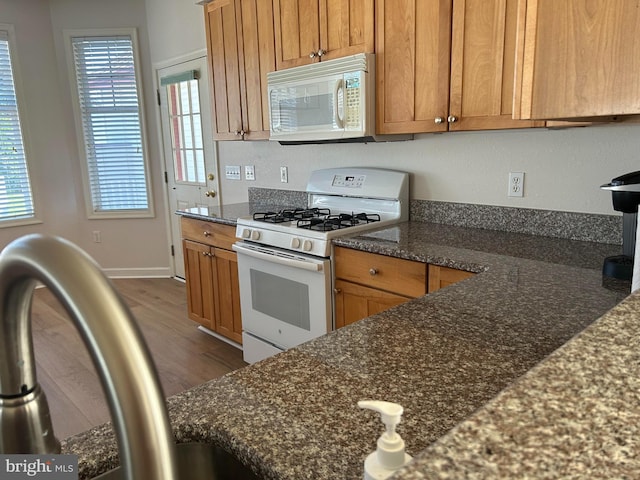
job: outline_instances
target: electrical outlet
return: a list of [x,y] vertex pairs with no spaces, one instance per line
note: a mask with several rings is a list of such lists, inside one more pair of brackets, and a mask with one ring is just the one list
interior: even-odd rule
[[288,183],[288,167],[284,166],[281,166],[280,169],[280,179],[281,183]]
[[255,167],[252,165],[248,165],[244,167],[245,169],[245,180],[250,181],[254,181],[255,179]]
[[511,172],[509,174],[508,197],[524,197],[524,180],[525,172]]
[[225,166],[225,178],[231,180],[240,180],[241,178],[241,167],[239,166]]

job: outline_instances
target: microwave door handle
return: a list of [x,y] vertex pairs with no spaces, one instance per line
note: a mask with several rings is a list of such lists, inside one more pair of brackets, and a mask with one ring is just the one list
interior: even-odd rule
[[[339,78],[336,82],[334,90],[334,104],[335,120],[336,124],[340,129],[344,129],[344,82],[343,78]],[[342,105],[343,103],[343,108],[342,117],[340,116],[339,107],[339,92],[342,91],[343,100]]]
[[236,243],[232,245],[232,249],[238,253],[271,262],[295,268],[303,269],[317,272],[322,271],[323,267],[321,263],[306,262],[301,260],[297,260],[293,258],[285,257],[253,250]]

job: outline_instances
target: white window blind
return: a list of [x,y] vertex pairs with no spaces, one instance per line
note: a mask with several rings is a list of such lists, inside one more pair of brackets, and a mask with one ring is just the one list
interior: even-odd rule
[[148,211],[149,203],[139,93],[136,78],[136,69],[133,43],[130,35],[112,36],[84,36],[71,38],[86,159],[89,186],[93,212]]
[[16,220],[34,217],[34,207],[26,160],[22,133],[19,116],[9,44],[9,32],[0,29],[0,222]]

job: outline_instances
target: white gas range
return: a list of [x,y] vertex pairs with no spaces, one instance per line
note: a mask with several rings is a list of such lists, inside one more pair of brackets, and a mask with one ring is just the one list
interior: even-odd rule
[[233,247],[238,254],[238,266],[243,324],[243,348],[245,361],[253,363],[333,330],[331,240],[340,235],[360,232],[407,220],[409,209],[409,173],[392,170],[350,167],[313,171],[307,185],[308,208],[256,212],[252,217],[238,218],[236,234],[239,240]]

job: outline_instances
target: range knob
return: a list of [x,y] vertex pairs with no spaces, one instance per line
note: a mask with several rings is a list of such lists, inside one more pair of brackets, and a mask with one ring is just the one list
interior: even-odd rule
[[247,228],[246,228],[242,230],[242,238],[247,239],[249,239],[251,236],[251,230]]
[[305,251],[311,251],[313,245],[311,240],[304,240],[302,245],[302,249]]
[[299,238],[295,237],[291,239],[291,248],[297,249],[300,248],[301,244],[301,242]]
[[260,232],[257,230],[252,230],[250,235],[251,239],[252,240],[256,241],[260,239]]

